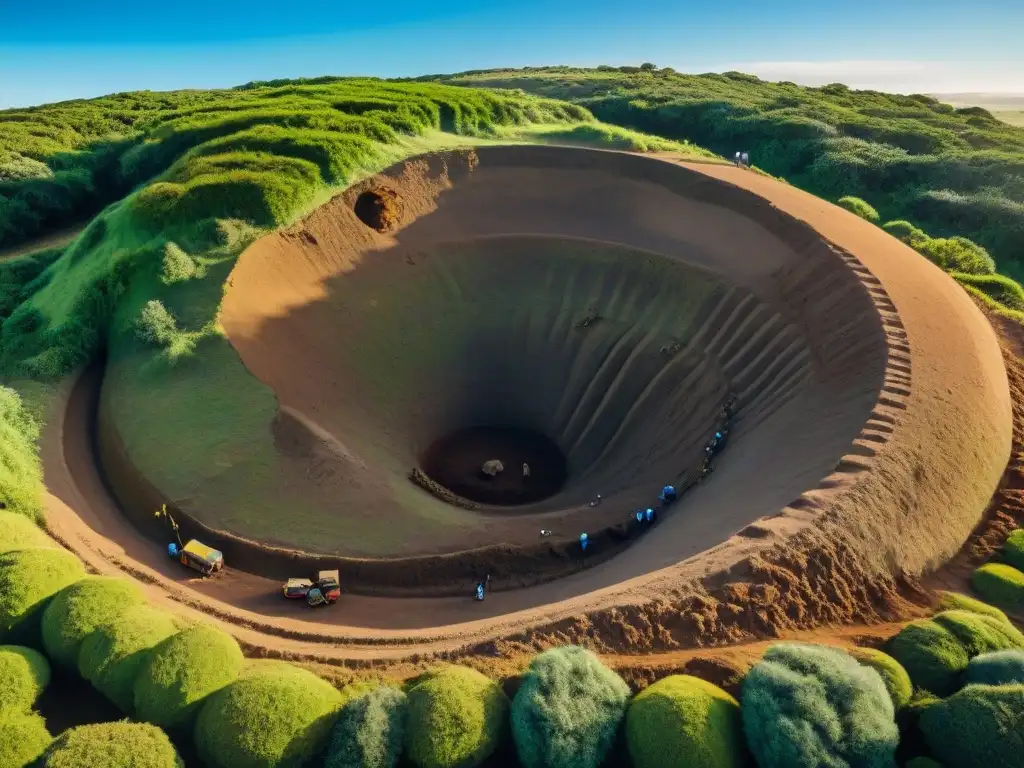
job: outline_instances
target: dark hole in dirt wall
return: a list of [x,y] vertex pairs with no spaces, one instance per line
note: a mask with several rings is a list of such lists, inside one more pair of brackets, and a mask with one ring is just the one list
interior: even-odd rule
[[382,233],[391,231],[396,228],[401,217],[401,199],[395,191],[383,188],[362,192],[355,201],[354,211],[359,220],[371,228]]

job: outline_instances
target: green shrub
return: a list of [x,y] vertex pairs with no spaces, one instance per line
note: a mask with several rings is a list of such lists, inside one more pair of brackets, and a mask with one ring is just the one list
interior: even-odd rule
[[985,652],[1024,646],[1024,637],[1007,622],[994,617],[961,610],[950,610],[938,614],[932,618],[911,622],[887,643],[886,651],[906,669],[914,685],[940,696],[947,696],[956,689],[961,675],[972,657]]
[[880,219],[878,212],[869,204],[860,198],[851,196],[846,196],[839,199],[837,203],[838,205],[863,219],[872,223],[877,223]]
[[1024,529],[1019,529],[1012,532],[1008,538],[1002,550],[1002,558],[1010,565],[1024,571]]
[[180,246],[173,242],[169,242],[164,245],[160,277],[165,284],[172,284],[185,281],[202,275],[202,271],[194,260]]
[[432,672],[416,682],[408,691],[409,709],[406,733],[406,746],[409,759],[420,768],[472,768],[479,765],[495,751],[503,735],[509,703],[499,685],[472,669],[450,666]]
[[[39,433],[39,426],[22,404],[21,398],[15,390],[5,386],[0,386],[0,500],[4,505],[4,515],[14,513],[36,520],[40,519],[42,508],[42,471],[36,445]],[[6,345],[7,341],[5,334],[0,350]],[[6,331],[8,320],[0,328]],[[0,543],[0,550],[9,549]]]
[[53,548],[30,548],[0,554],[0,639],[36,647],[40,646],[40,618],[48,602],[57,592],[84,577],[84,568],[78,558],[65,550]]
[[145,343],[157,346],[168,346],[180,332],[174,315],[158,300],[153,299],[147,302],[142,309],[136,322],[136,336]]
[[1012,610],[1024,607],[1024,572],[1012,566],[1001,563],[986,563],[974,571],[972,575],[972,585],[986,600]]
[[895,709],[900,710],[910,702],[913,692],[913,685],[907,672],[894,658],[879,650],[871,648],[857,648],[850,651],[850,655],[863,665],[873,668],[880,676],[893,702]]
[[0,764],[6,768],[28,768],[35,765],[37,759],[51,743],[52,738],[42,717],[34,712],[22,712],[15,709],[0,710]]
[[982,654],[970,660],[964,675],[964,684],[1004,685],[1017,684],[1024,684],[1024,650],[1020,649],[1001,650]]
[[856,765],[868,768],[892,766],[899,738],[892,702],[878,673],[862,665],[846,653],[825,647],[785,643],[769,647],[762,660],[750,670],[742,685],[742,715],[747,742],[761,768],[815,768],[822,765]]
[[135,583],[127,579],[101,576],[87,576],[57,593],[46,608],[42,618],[42,635],[44,648],[53,662],[77,670],[79,649],[84,639],[99,626],[115,618],[143,601],[142,593]]
[[135,605],[111,620],[101,625],[83,640],[78,656],[79,673],[124,712],[130,715],[135,713],[134,696],[135,683],[155,647],[178,631],[179,626],[171,615],[146,605]]
[[630,696],[630,689],[621,678],[602,664],[594,654],[580,647],[568,646],[547,651],[533,657],[511,706],[512,732],[520,762],[526,768],[596,768],[605,758],[614,741]]
[[950,275],[970,293],[980,297],[989,304],[994,303],[1005,311],[1024,312],[1024,288],[1016,281],[1003,275],[995,274],[969,274],[953,271]]
[[145,768],[184,768],[184,763],[166,734],[151,724],[122,722],[83,725],[69,729],[52,742],[41,758],[38,768]]
[[915,249],[922,245],[930,239],[924,231],[908,222],[903,220],[889,221],[881,227],[891,235],[897,239]]
[[168,729],[189,724],[205,698],[235,680],[243,666],[243,656],[237,642],[229,635],[208,625],[195,625],[169,637],[151,650],[148,659],[137,677],[134,688],[135,714],[141,719]]
[[200,710],[195,732],[195,740],[200,757],[208,768],[288,768],[308,765],[324,748],[340,703],[340,695],[330,684],[306,670],[281,662],[255,662],[234,681],[210,696]]
[[736,768],[746,764],[741,715],[738,702],[723,690],[701,679],[685,675],[673,675],[654,683],[639,694],[630,702],[626,718],[626,735],[633,768]]
[[925,709],[921,716],[920,726],[933,753],[941,756],[943,760],[960,768],[986,768],[1021,765],[1024,754],[1022,750],[1022,735],[1024,731],[1024,685],[995,686],[969,685],[947,699],[939,701]]
[[12,551],[20,549],[38,547],[43,548],[57,548],[56,543],[29,518],[24,515],[0,509],[0,553]]
[[29,711],[36,700],[49,683],[51,675],[50,665],[46,658],[36,650],[20,646],[0,646],[0,711],[10,709],[21,711]]
[[402,691],[384,685],[344,703],[332,732],[331,740],[323,768],[394,768],[400,759],[404,741],[407,706],[407,697]]
[[946,271],[959,272],[975,275],[992,275],[995,271],[995,262],[985,249],[968,239],[960,236],[950,238],[930,238],[926,241],[915,246],[924,256]]
[[1005,613],[1000,609],[969,596],[948,591],[942,593],[938,605],[939,611],[952,610],[961,610],[993,617],[1005,622],[1010,621]]

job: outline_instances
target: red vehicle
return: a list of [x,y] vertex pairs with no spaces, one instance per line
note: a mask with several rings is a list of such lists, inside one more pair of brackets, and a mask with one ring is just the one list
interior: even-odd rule
[[296,578],[289,579],[282,589],[284,597],[291,599],[305,599],[310,606],[314,606],[334,604],[341,596],[339,573],[336,569],[332,571],[320,571],[316,581]]

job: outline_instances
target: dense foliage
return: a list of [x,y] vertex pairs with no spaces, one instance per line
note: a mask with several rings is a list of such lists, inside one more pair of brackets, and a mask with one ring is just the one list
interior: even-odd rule
[[825,647],[786,643],[772,646],[746,676],[742,689],[742,715],[747,742],[761,768],[816,768],[823,765],[857,765],[866,768],[892,768],[899,739],[892,702],[879,674],[843,652]]
[[832,201],[847,195],[861,197],[876,207],[884,219],[908,219],[944,237],[963,235],[991,250],[1003,271],[1019,279],[1024,275],[1024,130],[1001,123],[981,108],[957,109],[924,95],[901,95],[852,90],[839,84],[810,89],[787,82],[771,83],[737,72],[691,76],[669,70],[603,67],[593,70],[558,67],[541,69],[479,71],[444,77],[423,78],[464,85],[516,89],[553,98],[563,98],[586,107],[600,120],[675,139],[687,139],[730,157],[737,150],[749,151],[753,164]]
[[150,651],[149,658],[136,679],[134,690],[135,712],[140,719],[167,728],[183,726],[191,722],[205,698],[233,681],[242,669],[243,657],[239,646],[231,636],[210,626],[195,625],[169,637]]
[[849,196],[845,196],[840,198],[837,202],[839,206],[872,223],[878,223],[880,218],[878,212],[869,204],[860,198]]
[[[16,390],[0,385],[0,502],[4,503],[0,515],[15,513],[37,520],[40,516],[42,507],[42,475],[41,464],[36,451],[36,443],[39,433],[38,425],[25,408]],[[6,539],[0,538],[0,552],[15,547],[13,538],[9,545]],[[20,536],[26,535],[22,527]]]
[[31,709],[36,700],[49,683],[51,676],[50,664],[43,655],[33,649],[20,646],[0,646],[0,710],[15,710],[25,712]]
[[332,732],[331,739],[324,763],[324,768],[394,768],[400,759],[404,742],[407,707],[407,696],[400,690],[387,686],[382,686],[350,700],[344,704]]
[[934,754],[941,756],[942,760],[959,768],[989,768],[1021,765],[1024,733],[1024,685],[993,686],[981,685],[969,685],[947,699],[936,702],[922,713],[920,726]]
[[1002,552],[1003,559],[1010,565],[1024,571],[1024,529],[1019,529],[1012,532],[1005,543]]
[[135,712],[134,688],[136,680],[148,662],[154,648],[178,631],[179,627],[170,615],[146,605],[136,605],[98,627],[82,641],[78,657],[79,674],[129,716]]
[[48,747],[39,762],[38,768],[143,768],[184,768],[184,763],[165,733],[152,725],[125,721],[79,726],[65,731]]
[[254,662],[238,679],[211,695],[201,708],[195,729],[195,742],[200,756],[207,768],[299,768],[310,764],[324,749],[341,702],[340,694],[328,683],[306,670],[281,662]]
[[1003,563],[989,562],[976,569],[972,575],[972,585],[983,598],[999,606],[1013,610],[1024,607],[1024,572],[1012,566]]
[[6,768],[27,768],[34,765],[36,760],[51,742],[52,738],[42,717],[35,713],[28,713],[13,709],[0,709],[0,764]]
[[1013,684],[1024,684],[1024,648],[985,653],[975,657],[969,662],[963,678],[964,684],[1004,685]]
[[85,573],[82,563],[71,553],[61,549],[47,547],[23,549],[0,554],[0,641],[17,642],[34,647],[40,646],[40,617],[48,602],[57,592],[84,577]]
[[8,552],[21,549],[39,547],[43,548],[57,546],[29,517],[9,511],[0,510],[0,553]]
[[654,683],[639,694],[630,702],[626,720],[626,733],[630,757],[634,768],[737,768],[746,764],[740,709],[738,702],[723,690],[701,679],[684,675],[673,675]]
[[873,669],[880,675],[892,700],[895,709],[899,710],[909,704],[913,693],[913,685],[907,672],[894,658],[879,650],[871,648],[856,648],[849,653],[860,663]]
[[619,724],[625,713],[630,694],[628,686],[617,674],[604,666],[594,654],[580,647],[568,646],[547,651],[534,657],[523,676],[522,683],[512,703],[511,716],[512,732],[520,762],[525,768],[597,768],[605,758],[615,739]]
[[509,703],[500,686],[475,670],[455,666],[440,668],[417,681],[408,690],[409,709],[406,734],[406,747],[409,759],[419,768],[472,768],[483,763],[497,748],[505,732]]
[[43,613],[42,622],[42,637],[44,647],[51,661],[77,670],[79,649],[84,639],[98,627],[136,605],[141,604],[143,599],[141,591],[133,581],[122,578],[95,576],[88,576],[65,588],[55,595]]
[[1024,647],[1024,636],[1006,620],[963,610],[947,610],[931,618],[911,622],[887,643],[886,649],[907,671],[915,686],[939,696],[947,696],[955,690],[971,658],[985,652]]

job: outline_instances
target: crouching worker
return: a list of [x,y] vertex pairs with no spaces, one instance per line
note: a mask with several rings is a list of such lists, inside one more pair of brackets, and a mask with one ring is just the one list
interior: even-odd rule
[[667,485],[663,487],[659,498],[662,504],[666,506],[676,501],[677,495],[675,488],[671,485]]

